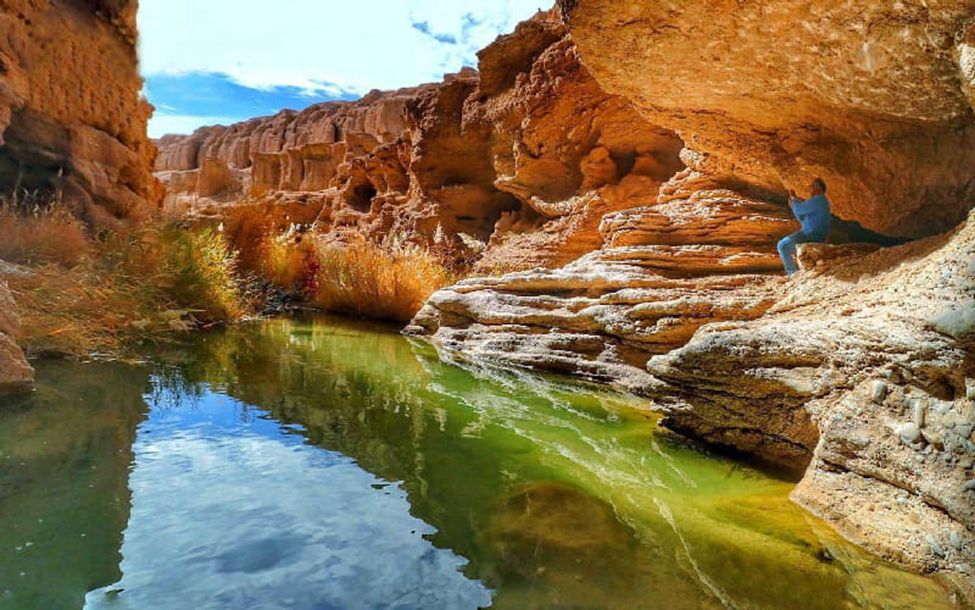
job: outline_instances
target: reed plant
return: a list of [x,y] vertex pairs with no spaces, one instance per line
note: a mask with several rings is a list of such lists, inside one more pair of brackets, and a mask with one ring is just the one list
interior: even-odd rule
[[136,342],[164,339],[175,331],[239,320],[248,310],[241,293],[236,257],[220,233],[212,229],[192,230],[159,223],[148,223],[134,229],[91,236],[86,227],[67,212],[55,208],[39,211],[4,206],[0,211],[0,257],[9,263],[0,267],[0,279],[5,280],[13,293],[21,322],[21,343],[30,355],[57,355],[76,357],[121,355]]

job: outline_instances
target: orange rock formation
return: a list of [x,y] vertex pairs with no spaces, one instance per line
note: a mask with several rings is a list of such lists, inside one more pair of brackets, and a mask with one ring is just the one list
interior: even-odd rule
[[[162,194],[152,174],[155,151],[145,132],[151,106],[140,96],[141,82],[137,70],[135,17],[138,3],[134,0],[74,0],[56,3],[52,0],[0,0],[0,197],[23,200],[26,193],[35,201],[61,200],[93,226],[116,226],[145,216],[155,208]],[[17,325],[9,292],[0,280],[0,392],[29,387],[33,372],[14,342]]]
[[[686,166],[642,204],[602,216],[601,247],[563,267],[469,279],[434,295],[409,328],[452,355],[570,373],[612,382],[647,396],[666,416],[665,425],[691,436],[805,470],[793,498],[872,550],[922,571],[944,570],[971,599],[975,594],[975,434],[975,266],[975,190],[975,116],[972,109],[971,3],[950,1],[861,5],[789,1],[774,3],[623,3],[610,0],[563,0],[560,5],[584,66],[604,90],[631,101],[645,121],[672,130],[687,144],[680,156]],[[783,204],[788,188],[801,190],[817,175],[826,179],[836,215],[892,237],[934,237],[893,248],[871,246],[807,247],[800,257],[807,272],[796,281],[782,279],[773,243],[794,228]],[[599,167],[598,152],[586,162]]]
[[222,204],[248,197],[290,205],[298,218],[318,217],[318,230],[338,236],[350,232],[381,238],[391,233],[422,242],[463,233],[488,244],[481,269],[562,265],[600,246],[599,224],[605,214],[652,202],[660,184],[683,166],[678,154],[683,145],[674,134],[642,119],[627,100],[604,93],[579,62],[578,54],[556,13],[542,13],[481,52],[479,69],[448,76],[443,83],[386,93],[374,92],[356,102],[334,102],[225,127],[203,128],[191,136],[168,136],[159,141],[158,177],[169,186],[168,205],[218,213]]
[[151,173],[155,151],[145,132],[151,106],[139,95],[142,84],[137,71],[135,15],[138,3],[133,0],[52,2],[48,0],[3,0],[0,4],[0,150],[0,181],[9,197],[15,188],[41,192],[42,197],[58,197],[73,206],[92,224],[112,225],[122,220],[146,215],[161,195]]

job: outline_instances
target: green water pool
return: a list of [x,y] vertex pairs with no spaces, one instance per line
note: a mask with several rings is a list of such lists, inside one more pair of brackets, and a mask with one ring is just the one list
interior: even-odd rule
[[443,363],[433,350],[382,328],[328,318],[264,321],[200,335],[149,352],[138,363],[38,363],[38,390],[30,396],[0,400],[0,610],[405,609],[738,609],[951,608],[950,596],[933,580],[901,571],[858,550],[787,500],[794,481],[695,448],[660,430],[638,400],[567,380]]

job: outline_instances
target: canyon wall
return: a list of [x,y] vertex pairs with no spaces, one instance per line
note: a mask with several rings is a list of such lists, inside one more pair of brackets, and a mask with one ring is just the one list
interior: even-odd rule
[[674,133],[643,119],[626,99],[603,92],[579,61],[578,54],[557,14],[541,13],[481,52],[479,69],[446,76],[444,82],[391,92],[373,92],[356,102],[331,102],[225,127],[207,127],[189,136],[168,136],[159,140],[158,176],[168,187],[167,206],[176,212],[215,216],[244,200],[286,206],[295,222],[314,220],[319,233],[326,236],[366,235],[378,241],[389,236],[429,244],[439,239],[455,240],[459,249],[477,239],[486,253],[478,263],[482,270],[562,265],[600,246],[599,223],[605,214],[652,202],[661,183],[684,166],[678,155],[683,145]]
[[27,190],[36,201],[62,200],[92,225],[111,226],[149,214],[162,194],[151,173],[155,151],[145,132],[152,108],[140,95],[142,83],[137,71],[136,38],[136,0],[1,0],[0,5],[0,191],[4,197],[23,199]]
[[[874,3],[619,2],[608,0],[562,0],[560,7],[583,66],[605,92],[631,101],[643,120],[679,135],[683,167],[638,205],[605,213],[598,224],[601,246],[563,266],[472,278],[434,294],[407,331],[428,339],[451,356],[586,376],[640,393],[665,414],[664,425],[692,437],[804,472],[793,499],[836,525],[845,535],[883,556],[922,571],[942,571],[975,600],[975,359],[975,216],[975,115],[972,110],[972,27],[975,4],[965,1]],[[801,276],[784,279],[774,244],[795,228],[783,203],[789,188],[805,193],[814,177],[825,178],[837,220],[832,242],[875,242],[804,246]]]
[[[156,209],[162,193],[151,172],[156,150],[145,133],[151,106],[141,97],[136,52],[136,0],[0,0],[0,196],[4,201],[33,206],[59,201],[94,228],[116,227],[141,219]],[[17,326],[13,300],[0,278],[0,393],[30,388],[33,373],[16,343]]]
[[[975,321],[975,139],[974,4],[968,1],[873,3],[620,2],[608,0],[563,0],[557,12],[541,13],[480,53],[479,69],[448,76],[444,82],[342,102],[162,139],[157,171],[170,190],[166,205],[195,214],[220,216],[244,200],[285,207],[288,221],[310,223],[325,238],[403,239],[429,244],[442,239],[481,243],[475,276],[435,294],[407,329],[451,356],[583,376],[617,385],[647,397],[673,431],[804,472],[793,498],[872,551],[921,571],[941,571],[975,600],[975,402],[972,331]],[[829,244],[804,246],[798,279],[784,279],[775,243],[797,229],[785,203],[789,188],[805,193],[815,177],[826,179],[836,219]]]

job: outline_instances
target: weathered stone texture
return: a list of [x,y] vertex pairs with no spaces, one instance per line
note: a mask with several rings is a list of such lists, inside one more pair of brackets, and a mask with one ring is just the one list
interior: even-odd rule
[[98,2],[34,0],[3,0],[0,4],[0,187],[9,197],[16,187],[63,199],[92,224],[108,226],[147,215],[156,206],[161,193],[152,175],[155,150],[145,132],[152,108],[140,95],[142,83],[137,70],[135,23],[137,1]]
[[971,102],[972,64],[970,21],[975,10],[968,0],[907,1],[890,3],[781,1],[777,2],[619,2],[615,0],[583,0],[561,3],[585,65],[606,90],[631,100],[650,122],[675,130],[696,150],[707,155],[710,174],[726,174],[784,197],[788,188],[802,190],[814,176],[822,176],[829,184],[837,215],[886,234],[919,237],[948,230],[963,220],[975,195],[972,168],[975,164],[975,124]]
[[[435,294],[408,329],[455,356],[569,373],[618,384],[648,397],[674,431],[805,471],[794,499],[831,522],[852,539],[891,559],[923,571],[944,571],[975,600],[975,473],[973,333],[975,326],[975,220],[969,213],[975,203],[975,123],[971,103],[971,23],[975,8],[970,2],[827,3],[645,2],[561,1],[582,64],[605,90],[631,101],[648,123],[671,129],[687,144],[679,157],[686,168],[658,183],[634,189],[633,204],[599,212],[600,248],[558,269],[535,269],[467,280]],[[852,244],[805,245],[799,252],[804,273],[792,282],[783,278],[774,243],[796,228],[784,204],[787,189],[802,191],[814,176],[825,177],[837,216],[836,234]],[[538,215],[553,215],[596,201],[556,195],[524,200]],[[613,172],[605,153],[593,148],[581,160],[585,184],[598,184]],[[900,246],[891,236],[926,237]]]
[[293,202],[299,198],[320,209],[316,230],[339,237],[351,233],[382,239],[389,235],[424,243],[465,234],[484,243],[486,252],[477,265],[483,271],[563,265],[602,246],[599,224],[606,213],[652,203],[660,185],[681,168],[681,141],[673,133],[643,120],[628,101],[605,93],[580,64],[578,54],[556,13],[540,13],[481,52],[479,72],[468,70],[446,77],[443,83],[392,92],[375,92],[358,101],[320,104],[299,113],[289,111],[227,127],[207,127],[190,136],[168,136],[159,140],[158,176],[168,185],[170,204],[213,211],[248,197],[271,202]]

